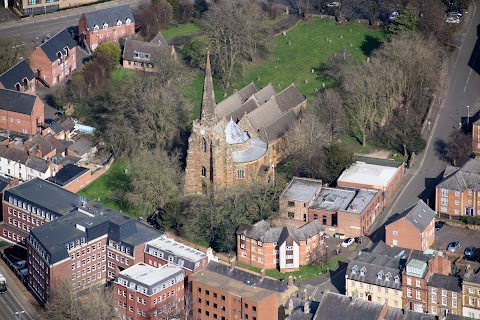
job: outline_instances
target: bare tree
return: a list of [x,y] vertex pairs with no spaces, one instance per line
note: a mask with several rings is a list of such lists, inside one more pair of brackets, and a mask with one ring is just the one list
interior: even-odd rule
[[25,45],[19,44],[18,39],[5,37],[0,37],[0,75],[12,67],[19,62],[21,58],[25,56]]
[[210,50],[213,55],[214,59],[213,67],[216,72],[216,76],[221,79],[225,87],[229,87],[235,76],[242,71],[242,68],[245,63],[252,60],[261,48],[266,48],[271,39],[269,30],[264,23],[265,18],[264,13],[255,0],[221,0],[209,8],[204,21],[204,29],[207,36]]
[[173,11],[172,7],[170,3],[164,0],[158,0],[160,1],[153,0],[155,1],[140,3],[135,12],[135,16],[141,33],[149,40],[156,36],[160,30],[168,27],[172,21]]
[[346,123],[344,105],[340,93],[335,89],[329,88],[319,93],[321,94],[315,96],[310,106],[311,109],[321,123],[328,129],[329,135],[329,143],[333,143],[335,138],[339,133],[344,131]]
[[472,139],[470,135],[466,134],[460,130],[453,130],[449,136],[445,146],[445,155],[446,157],[452,165],[457,166],[461,165],[471,156],[472,152]]

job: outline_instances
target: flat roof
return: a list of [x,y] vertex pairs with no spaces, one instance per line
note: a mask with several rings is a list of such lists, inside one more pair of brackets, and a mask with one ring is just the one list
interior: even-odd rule
[[200,251],[183,244],[172,239],[165,237],[160,237],[147,243],[147,244],[153,247],[158,248],[164,251],[168,251],[174,254],[179,257],[182,257],[188,260],[195,262],[201,261],[202,259],[206,257],[206,254]]
[[311,208],[325,210],[330,211],[345,210],[355,197],[356,193],[355,191],[351,190],[336,188],[322,188],[317,196],[312,203]]
[[169,264],[161,266],[157,268],[144,263],[139,263],[120,272],[119,275],[136,281],[147,286],[152,286],[178,273],[182,273],[183,269],[177,266]]
[[343,171],[339,178],[338,177],[338,182],[346,182],[379,187],[384,187],[388,186],[390,182],[400,168],[396,167],[384,166],[380,165],[370,164],[363,162],[358,161]]
[[320,180],[305,178],[297,177],[293,177],[292,181],[289,184],[283,192],[282,196],[288,200],[307,202],[311,200],[315,196],[317,191],[322,185],[322,181]]
[[[361,213],[368,205],[374,198],[379,191],[380,190],[359,189],[356,194],[355,197],[345,211],[353,213]],[[356,207],[356,209],[353,208]]]

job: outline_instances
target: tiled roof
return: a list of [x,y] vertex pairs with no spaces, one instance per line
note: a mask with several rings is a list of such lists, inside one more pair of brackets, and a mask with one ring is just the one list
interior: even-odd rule
[[66,46],[70,49],[76,47],[76,43],[67,30],[64,29],[58,33],[51,38],[40,46],[39,48],[41,48],[51,62],[57,61],[58,58],[57,53],[60,52],[64,55],[66,53],[64,49]]
[[427,282],[427,286],[445,289],[451,291],[458,292],[462,292],[461,279],[455,276],[444,275],[436,273],[432,274]]
[[49,162],[41,158],[34,156],[33,157],[27,160],[26,165],[28,167],[39,172],[44,173],[49,169]]
[[87,28],[91,29],[92,31],[95,25],[99,26],[100,29],[104,23],[107,23],[109,27],[116,26],[117,22],[120,21],[125,24],[127,18],[131,20],[133,24],[135,21],[133,13],[131,9],[128,5],[122,5],[118,6],[84,13]]
[[88,138],[84,136],[83,136],[67,148],[75,152],[80,156],[82,156],[90,152],[91,152],[94,147],[93,142]]
[[251,112],[260,106],[255,98],[250,98],[244,103],[239,107],[233,111],[227,114],[226,117],[227,119],[231,119],[236,122],[238,122],[244,115],[249,113]]
[[276,95],[276,92],[271,83],[257,92],[253,94],[253,95],[260,105],[266,102],[272,97]]
[[[123,52],[123,59],[128,61],[149,62],[153,63],[158,56],[164,53],[166,57],[172,53],[172,47],[168,45],[160,45],[156,43],[139,41],[138,40],[126,39]],[[143,53],[150,54],[150,58],[146,59],[135,57],[135,53]]]
[[243,101],[243,102],[247,100],[250,97],[257,92],[257,89],[254,83],[250,83],[250,84],[243,88],[239,91],[238,92],[239,95]]
[[34,73],[28,64],[26,60],[22,60],[14,66],[0,75],[0,81],[6,89],[16,90],[15,85],[18,83],[23,86],[23,79],[31,80],[35,77]]
[[476,284],[480,285],[480,273],[475,274],[473,273],[466,273],[463,279],[464,282],[476,283]]
[[272,123],[276,120],[280,118],[283,114],[278,105],[274,96],[271,99],[259,107],[248,114],[247,113],[247,117],[250,122],[255,130],[260,130],[264,127]]
[[13,90],[5,89],[0,89],[0,109],[23,114],[30,115],[32,112],[37,97],[34,95],[18,92]]
[[436,214],[423,200],[419,200],[416,204],[405,210],[400,216],[400,218],[404,218],[418,230],[422,233],[427,227],[434,219]]
[[168,45],[167,41],[166,41],[161,32],[159,32],[150,42],[150,43],[160,45]]
[[347,296],[331,292],[327,292],[323,296],[322,300],[318,308],[314,317],[314,320],[321,320],[325,319],[332,320],[350,320],[381,319],[380,316],[384,306],[380,304],[360,299],[352,299]]
[[437,188],[441,188],[458,191],[463,191],[466,189],[471,189],[476,191],[480,191],[480,160],[476,159],[471,159],[463,166],[461,168],[448,166],[445,170],[442,181],[437,185]]
[[290,110],[274,121],[264,127],[264,130],[266,142],[271,142],[281,137],[293,127],[297,124],[297,116],[294,110]]
[[306,97],[298,91],[298,90],[292,83],[292,85],[285,89],[281,92],[275,96],[275,97],[277,101],[278,105],[282,111],[282,112],[286,112],[302,103],[306,100]]

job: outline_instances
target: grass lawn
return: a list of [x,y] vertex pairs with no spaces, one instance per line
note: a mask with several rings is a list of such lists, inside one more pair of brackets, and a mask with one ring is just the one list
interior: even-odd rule
[[117,67],[116,69],[112,71],[111,76],[111,81],[115,84],[117,84],[124,80],[135,73],[135,70],[127,69],[121,67]]
[[118,211],[123,212],[131,216],[136,217],[136,213],[128,211],[127,205],[121,201],[115,199],[115,191],[119,189],[122,190],[126,190],[129,182],[129,178],[125,173],[125,169],[128,168],[128,162],[114,161],[109,170],[97,179],[77,193],[89,199],[96,201],[108,207]]
[[[283,273],[275,269],[265,271],[266,276],[281,280],[287,280],[290,275],[294,277],[294,278],[306,280],[317,277],[320,274],[324,273],[328,270],[337,270],[339,261],[343,261],[343,257],[339,256],[334,256],[325,266],[321,267],[312,264],[308,265],[300,266],[300,270],[298,271]],[[252,271],[260,274],[262,269],[255,267],[251,266],[241,263],[237,261],[236,264],[238,267]]]
[[179,24],[171,27],[163,31],[162,30],[162,34],[167,41],[174,38],[178,37],[185,36],[197,33],[201,31],[201,29],[199,25],[194,23],[189,23],[187,24]]

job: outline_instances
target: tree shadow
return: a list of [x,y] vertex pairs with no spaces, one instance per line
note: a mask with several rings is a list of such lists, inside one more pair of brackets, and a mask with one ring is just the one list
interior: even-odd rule
[[360,48],[362,51],[366,56],[370,56],[373,51],[381,46],[382,42],[377,38],[369,35],[367,35],[364,40],[360,46]]
[[435,155],[439,157],[440,159],[444,161],[448,161],[447,157],[446,156],[446,151],[447,143],[442,139],[436,139],[434,143],[434,149]]

